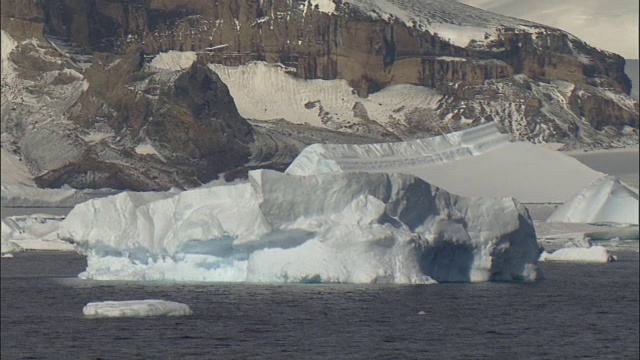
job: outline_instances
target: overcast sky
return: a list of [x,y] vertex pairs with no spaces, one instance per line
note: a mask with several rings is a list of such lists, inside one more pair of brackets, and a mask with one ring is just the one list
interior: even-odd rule
[[463,3],[494,12],[528,20],[562,29],[574,35],[595,47],[616,53],[631,59],[639,59],[638,40],[639,0],[457,0]]

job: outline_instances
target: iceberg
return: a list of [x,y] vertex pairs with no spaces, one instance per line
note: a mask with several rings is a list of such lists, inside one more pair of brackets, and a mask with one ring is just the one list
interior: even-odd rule
[[525,203],[563,203],[585,186],[604,175],[588,167],[577,160],[562,153],[524,142],[509,142],[509,136],[500,133],[493,122],[467,129],[429,138],[396,143],[358,144],[314,144],[306,147],[284,172],[294,175],[305,175],[336,172],[395,172],[415,175],[430,183],[462,196],[497,197],[513,197]]
[[16,233],[21,231],[19,226],[13,219],[5,218],[7,219],[2,219],[0,223],[1,227],[0,250],[0,254],[5,254],[22,251],[23,249],[12,240],[12,234]]
[[59,224],[63,217],[44,214],[35,214],[27,216],[16,216],[5,218],[1,220],[2,232],[1,253],[17,252],[25,250],[60,251],[75,251],[74,245],[68,242],[58,239],[57,234]]
[[97,318],[126,317],[143,317],[166,316],[188,316],[193,314],[188,305],[181,303],[162,300],[131,300],[129,301],[115,301],[93,302],[87,304],[83,309],[83,314],[88,317]]
[[230,185],[203,187],[181,192],[170,197],[148,201],[127,192],[106,198],[90,200],[75,207],[60,225],[59,236],[73,242],[88,258],[87,270],[78,276],[88,279],[277,282],[388,283],[416,284],[420,283],[501,280],[535,280],[541,276],[537,265],[539,250],[532,221],[526,209],[513,198],[487,199],[458,197],[413,176],[397,174],[347,173],[294,176],[268,170],[250,171],[248,182]]
[[638,225],[639,219],[639,203],[638,194],[620,182],[618,178],[614,176],[605,176],[596,180],[579,192],[550,215],[546,222],[579,223],[614,223]]
[[585,262],[606,263],[615,260],[615,257],[609,254],[605,248],[601,246],[592,246],[588,248],[571,247],[559,249],[551,253],[543,252],[540,257],[539,261],[552,261],[575,262]]

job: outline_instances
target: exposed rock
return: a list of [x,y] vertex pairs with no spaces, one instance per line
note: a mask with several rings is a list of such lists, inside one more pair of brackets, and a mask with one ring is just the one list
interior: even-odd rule
[[[215,2],[195,0],[65,0],[29,1],[2,0],[2,29],[19,44],[9,55],[11,72],[3,70],[2,115],[2,147],[21,156],[40,186],[59,186],[66,183],[81,187],[107,187],[139,189],[165,189],[171,186],[188,187],[214,179],[221,173],[242,174],[247,168],[263,166],[284,167],[302,144],[323,138],[299,136],[291,139],[274,127],[264,127],[258,136],[238,112],[226,86],[205,63],[236,66],[255,61],[278,63],[293,69],[292,74],[301,79],[344,79],[363,98],[393,84],[415,84],[437,90],[443,96],[436,108],[403,109],[403,122],[375,121],[365,107],[355,104],[352,111],[353,122],[329,126],[328,129],[384,141],[413,138],[441,132],[443,127],[454,130],[493,120],[520,140],[564,142],[577,146],[617,146],[637,141],[638,103],[627,97],[632,85],[624,73],[624,59],[598,50],[560,30],[476,10],[460,4],[425,0],[420,11],[433,15],[426,24],[364,8],[368,0],[337,1],[332,12],[308,0],[220,0]],[[156,55],[170,50],[195,52],[198,60],[189,70],[163,71],[150,69],[147,62]],[[431,25],[440,22],[459,27],[475,20],[492,30],[466,43]],[[308,109],[322,112],[322,105],[309,98]]]

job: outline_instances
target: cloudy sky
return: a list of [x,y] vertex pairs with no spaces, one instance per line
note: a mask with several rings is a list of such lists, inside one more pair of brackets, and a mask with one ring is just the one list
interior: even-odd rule
[[457,0],[460,2],[483,9],[544,24],[562,29],[578,37],[593,46],[622,55],[626,58],[639,59],[638,41],[639,0]]

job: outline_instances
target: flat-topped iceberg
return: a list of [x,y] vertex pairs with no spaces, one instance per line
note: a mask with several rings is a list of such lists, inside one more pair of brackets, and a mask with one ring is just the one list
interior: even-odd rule
[[91,200],[75,207],[60,226],[60,236],[73,242],[88,255],[88,268],[80,277],[94,279],[224,281],[272,282],[421,283],[460,281],[517,280],[534,280],[539,277],[537,265],[539,250],[532,221],[526,209],[512,198],[466,198],[453,195],[414,176],[397,174],[348,173],[294,176],[266,170],[249,172],[249,181],[241,184],[197,188],[166,198],[146,202],[132,193],[124,193],[107,198]]
[[561,248],[551,253],[543,252],[540,257],[539,261],[549,261],[572,262],[581,262],[604,263],[615,260],[615,257],[609,254],[605,248],[601,246],[593,246],[586,248],[577,247]]
[[93,302],[87,304],[83,309],[83,314],[88,317],[99,318],[124,317],[144,317],[167,316],[185,316],[192,315],[192,312],[188,305],[176,302],[161,300],[131,300],[129,301],[115,301]]
[[558,208],[546,221],[551,222],[578,223],[610,223],[633,224],[638,225],[639,217],[639,199],[638,194],[620,182],[618,178],[614,176],[606,176],[596,180],[580,191],[568,201]]

